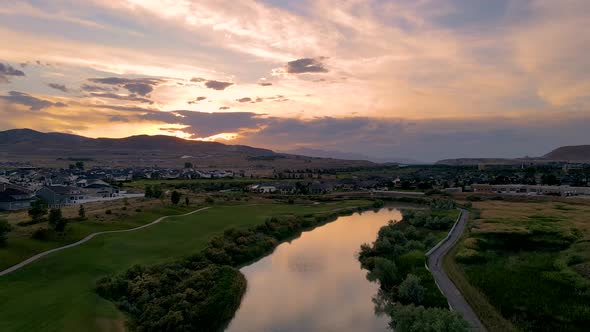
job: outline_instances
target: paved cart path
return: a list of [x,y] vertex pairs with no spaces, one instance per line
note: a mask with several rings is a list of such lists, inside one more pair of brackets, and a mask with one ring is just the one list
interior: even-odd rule
[[469,216],[469,212],[463,209],[457,221],[449,233],[448,236],[427,253],[427,266],[441,291],[447,299],[448,303],[452,310],[459,312],[469,324],[474,331],[487,331],[477,316],[474,311],[464,298],[461,293],[443,270],[442,263],[443,258],[456,243],[464,232]]
[[159,223],[164,220],[171,217],[183,217],[211,208],[209,207],[205,207],[180,215],[170,215],[161,217],[148,224],[133,228],[130,229],[107,231],[93,233],[78,241],[74,243],[46,251],[33,256],[5,270],[0,272],[0,277],[9,274],[18,270],[40,259],[53,253],[74,247],[78,246],[88,241],[97,236],[105,234],[120,233],[131,232],[146,228],[154,225]]

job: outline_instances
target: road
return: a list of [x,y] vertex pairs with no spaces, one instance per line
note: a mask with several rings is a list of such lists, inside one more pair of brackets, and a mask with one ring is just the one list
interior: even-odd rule
[[460,238],[464,231],[469,217],[469,212],[462,209],[462,214],[457,222],[451,230],[448,236],[430,251],[427,254],[427,265],[435,280],[439,288],[446,298],[452,310],[459,312],[469,324],[474,331],[487,331],[477,316],[474,311],[464,298],[460,292],[444,271],[442,265],[442,261],[444,257]]
[[93,233],[87,236],[81,240],[77,242],[64,246],[52,249],[38,254],[31,257],[26,260],[11,267],[5,270],[0,272],[0,277],[9,274],[18,270],[40,259],[53,253],[74,247],[78,246],[86,242],[99,235],[107,234],[120,233],[131,232],[135,231],[152,226],[159,223],[164,220],[171,217],[182,217],[190,215],[210,208],[211,207],[205,207],[190,212],[182,215],[174,215],[164,216],[159,218],[148,224],[143,225],[135,228],[129,229],[99,232]]

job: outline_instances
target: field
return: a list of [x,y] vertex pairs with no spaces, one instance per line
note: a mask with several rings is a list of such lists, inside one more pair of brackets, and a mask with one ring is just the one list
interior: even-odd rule
[[445,268],[490,331],[522,330],[527,331],[585,331],[590,323],[590,244],[590,204],[580,201],[513,202],[493,200],[474,203],[474,218],[471,222],[469,232],[445,260]]
[[66,250],[49,256],[5,277],[0,277],[0,331],[92,331],[123,330],[125,318],[112,303],[101,298],[93,291],[97,280],[104,276],[122,272],[135,264],[150,265],[174,260],[199,251],[214,236],[229,228],[244,228],[264,222],[270,216],[286,214],[305,214],[335,211],[346,207],[365,206],[370,203],[366,201],[344,201],[315,204],[297,205],[267,203],[230,205],[224,204],[215,205],[210,209],[184,218],[172,218],[160,224],[133,233],[113,234],[98,237],[78,247]]

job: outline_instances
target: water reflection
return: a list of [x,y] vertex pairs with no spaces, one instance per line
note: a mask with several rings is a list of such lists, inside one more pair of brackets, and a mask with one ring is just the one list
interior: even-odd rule
[[241,305],[227,331],[252,332],[346,331],[387,331],[387,317],[377,317],[374,312],[375,308],[372,299],[378,290],[378,285],[367,281],[356,256],[362,243],[374,241],[380,228],[390,220],[398,220],[402,217],[397,209],[383,209],[377,212],[372,211],[339,218],[335,221],[312,231],[303,233],[300,237],[289,243],[281,244],[274,253],[253,264],[242,269],[248,281],[248,288]]

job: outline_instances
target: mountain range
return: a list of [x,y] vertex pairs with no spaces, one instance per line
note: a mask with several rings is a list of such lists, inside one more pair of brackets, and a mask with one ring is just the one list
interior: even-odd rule
[[175,137],[162,135],[156,136],[141,135],[118,139],[110,138],[91,138],[65,133],[44,133],[28,129],[14,129],[0,132],[0,162],[28,162],[36,166],[63,166],[69,162],[82,159],[90,164],[108,166],[145,166],[178,167],[187,162],[199,167],[224,168],[291,168],[295,169],[306,168],[324,168],[370,166],[374,164],[364,160],[347,160],[320,158],[278,153],[271,150],[241,145],[227,145],[222,143],[187,140]]

